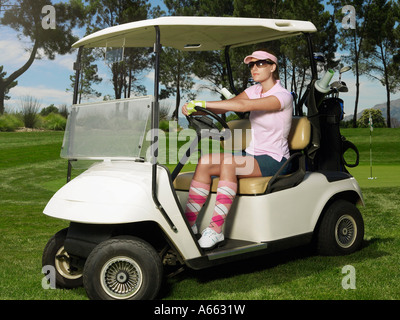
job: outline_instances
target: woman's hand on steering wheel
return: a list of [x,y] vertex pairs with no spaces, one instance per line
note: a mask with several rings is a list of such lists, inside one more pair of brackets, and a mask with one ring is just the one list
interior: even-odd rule
[[[199,136],[202,130],[206,129],[210,130],[210,137],[214,139],[224,140],[229,138],[231,133],[229,127],[226,122],[219,116],[210,110],[203,107],[194,105],[194,106],[190,113],[186,117],[190,124],[196,131]],[[209,116],[214,119],[221,124],[223,129],[220,130],[207,116]],[[191,104],[190,103],[183,105],[182,111],[185,115],[184,111],[188,111],[193,107],[190,106],[188,110],[187,105]]]

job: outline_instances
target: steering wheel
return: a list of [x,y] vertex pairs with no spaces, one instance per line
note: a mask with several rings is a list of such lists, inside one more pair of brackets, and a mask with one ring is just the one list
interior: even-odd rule
[[[207,134],[206,136],[216,140],[220,140],[229,139],[231,135],[231,132],[227,123],[219,116],[213,112],[208,109],[196,106],[195,109],[197,111],[205,113],[207,115],[190,115],[186,117],[190,125],[195,129],[198,136],[205,135],[203,130],[207,130]],[[220,130],[208,116],[214,119],[221,124],[223,129]]]

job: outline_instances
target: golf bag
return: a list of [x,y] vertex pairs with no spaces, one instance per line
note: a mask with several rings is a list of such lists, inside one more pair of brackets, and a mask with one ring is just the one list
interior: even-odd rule
[[[339,98],[332,98],[334,97],[324,99],[318,108],[318,112],[320,136],[320,147],[317,152],[314,161],[315,169],[319,171],[343,171],[347,172],[345,165],[349,167],[354,167],[358,165],[359,158],[359,154],[356,146],[341,135],[339,125],[340,122],[343,118],[343,100]],[[355,164],[347,164],[343,155],[348,149],[352,149],[356,154],[356,160]]]

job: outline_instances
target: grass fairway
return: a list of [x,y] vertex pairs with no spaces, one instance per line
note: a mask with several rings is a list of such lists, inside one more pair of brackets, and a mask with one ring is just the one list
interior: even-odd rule
[[359,184],[362,189],[367,188],[392,187],[400,187],[400,165],[397,166],[393,165],[372,165],[372,177],[371,174],[371,169],[369,165],[360,165],[354,168],[349,168],[349,172],[356,178]]
[[[373,175],[377,179],[370,179],[369,154],[369,129],[346,129],[341,132],[360,149],[360,166],[349,170],[357,179],[362,189],[366,206],[360,208],[365,221],[365,236],[363,249],[351,255],[342,257],[318,257],[307,247],[299,248],[201,271],[188,270],[168,280],[161,294],[161,299],[330,299],[400,299],[400,142],[400,129],[375,129],[373,133]],[[57,231],[68,226],[68,222],[52,219],[42,214],[43,208],[54,193],[66,180],[66,161],[59,158],[63,134],[59,132],[34,132],[30,133],[0,133],[0,300],[36,300],[87,300],[84,288],[69,290],[46,290],[42,288],[41,259],[43,249],[49,238]],[[346,275],[341,270],[348,265],[353,266],[356,273],[356,289],[343,290],[342,281]]]

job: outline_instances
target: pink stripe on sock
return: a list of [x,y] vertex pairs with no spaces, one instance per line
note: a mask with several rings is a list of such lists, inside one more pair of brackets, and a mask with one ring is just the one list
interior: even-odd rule
[[210,223],[209,227],[219,233],[222,231],[222,227],[225,221],[227,215],[230,209],[237,192],[237,183],[226,181],[222,181],[220,180],[218,184],[216,202],[213,214],[211,223]]
[[191,182],[185,213],[186,218],[188,221],[190,226],[193,226],[197,218],[199,212],[206,201],[209,193],[210,188],[210,184],[206,184],[193,180]]
[[190,199],[196,202],[201,203],[204,199],[206,197],[194,194],[191,194],[190,197]]
[[225,220],[221,215],[217,215],[213,217],[212,218],[212,222],[218,226],[219,227],[223,225],[225,221]]
[[224,195],[219,195],[221,196],[218,196],[216,200],[218,203],[225,204],[232,204],[233,200],[233,199],[229,197]]
[[196,221],[197,217],[197,214],[194,213],[189,211],[190,212],[186,212],[185,215],[187,219],[189,222],[193,222]]

